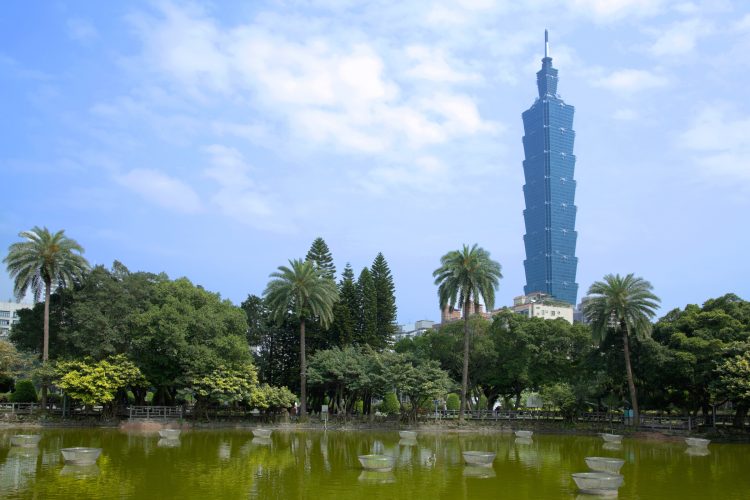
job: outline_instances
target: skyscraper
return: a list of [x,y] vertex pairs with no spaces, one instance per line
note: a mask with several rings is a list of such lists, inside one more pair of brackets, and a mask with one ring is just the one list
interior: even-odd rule
[[576,281],[577,260],[575,253],[577,234],[575,230],[576,208],[574,201],[576,184],[573,178],[576,158],[573,153],[575,135],[573,128],[574,107],[565,103],[557,94],[558,70],[552,67],[552,60],[549,56],[548,34],[545,29],[545,55],[542,61],[542,68],[537,74],[538,97],[530,108],[522,114],[524,129],[523,143],[525,156],[523,164],[525,179],[524,191],[525,205],[524,216],[526,233],[524,237],[526,256],[524,263],[526,278],[525,293],[542,292],[562,301],[575,305],[578,288]]

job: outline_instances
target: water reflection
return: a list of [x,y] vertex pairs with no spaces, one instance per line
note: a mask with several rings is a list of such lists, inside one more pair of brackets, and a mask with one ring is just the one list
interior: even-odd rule
[[685,450],[685,454],[689,455],[690,456],[696,456],[700,457],[707,456],[711,454],[710,450],[708,448],[696,447],[689,447]]
[[622,443],[617,443],[607,442],[602,445],[602,448],[605,450],[614,451],[618,451],[622,450]]
[[[626,481],[619,494],[623,498],[736,498],[739,491],[750,491],[750,445],[711,444],[710,457],[695,456],[681,444],[627,440],[619,446],[609,446],[596,436],[536,435],[530,443],[506,434],[461,434],[421,432],[416,442],[403,442],[396,432],[275,431],[270,439],[254,438],[249,430],[196,430],[183,435],[177,447],[168,449],[153,435],[122,433],[114,430],[44,429],[39,448],[10,448],[9,436],[17,432],[0,431],[0,495],[4,498],[205,498],[283,498],[324,500],[346,498],[402,499],[435,498],[466,500],[497,498],[499,490],[511,492],[514,499],[576,498],[578,494],[569,474],[586,470],[585,456],[613,456],[627,460],[621,471]],[[63,466],[59,449],[74,446],[100,447],[103,451],[97,468],[83,470]],[[362,472],[357,457],[377,450],[398,458],[392,473]],[[470,468],[463,465],[462,450],[483,450],[497,453],[492,468]]]
[[84,478],[89,477],[94,477],[100,475],[100,470],[98,464],[84,465],[70,465],[66,464],[60,471],[60,476],[72,476]]
[[496,478],[496,473],[493,468],[483,467],[484,466],[467,465],[463,471],[463,476],[465,477],[485,479],[492,478]]
[[159,447],[166,448],[175,448],[180,446],[182,442],[178,439],[176,439],[160,438],[157,443],[158,448]]

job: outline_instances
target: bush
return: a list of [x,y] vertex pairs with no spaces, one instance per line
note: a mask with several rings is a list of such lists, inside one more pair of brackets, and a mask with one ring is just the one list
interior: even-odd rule
[[36,390],[32,381],[28,380],[21,380],[16,383],[15,392],[11,393],[11,402],[22,403],[34,403],[38,401]]
[[456,411],[460,409],[460,399],[458,395],[454,393],[449,393],[446,399],[446,406],[447,410]]
[[400,410],[400,406],[396,394],[392,392],[386,394],[383,401],[380,406],[379,411],[382,413],[390,415],[397,414]]
[[353,408],[353,413],[357,415],[362,415],[364,411],[364,404],[363,400],[357,400],[354,405]]
[[487,410],[488,406],[488,400],[486,396],[485,395],[481,395],[478,402],[477,409],[480,410]]
[[10,394],[12,393],[0,393],[0,403],[5,403],[10,401]]

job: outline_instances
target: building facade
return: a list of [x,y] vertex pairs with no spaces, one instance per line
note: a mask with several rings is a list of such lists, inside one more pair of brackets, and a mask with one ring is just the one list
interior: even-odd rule
[[526,256],[524,263],[526,278],[525,295],[540,292],[572,305],[576,304],[578,285],[576,281],[577,259],[575,255],[577,235],[575,225],[577,207],[574,203],[576,183],[573,177],[576,158],[573,153],[575,134],[573,127],[574,107],[565,103],[557,93],[558,70],[553,67],[549,51],[548,36],[545,30],[545,56],[542,60],[542,68],[537,74],[538,97],[532,106],[522,114],[524,129],[523,143],[525,156],[523,164],[525,183],[523,188],[526,207],[524,211],[525,230],[524,241]]
[[8,337],[13,325],[18,322],[18,318],[17,311],[21,309],[33,308],[33,304],[18,303],[12,302],[0,302],[0,339],[7,340]]
[[398,341],[407,338],[414,338],[423,334],[434,327],[435,322],[430,320],[420,320],[416,322],[408,324],[400,325],[398,331],[394,336],[394,341]]
[[539,317],[543,319],[556,319],[561,318],[572,324],[574,321],[574,307],[566,302],[554,299],[543,293],[538,292],[528,295],[515,297],[512,309],[515,313],[523,314],[529,317]]

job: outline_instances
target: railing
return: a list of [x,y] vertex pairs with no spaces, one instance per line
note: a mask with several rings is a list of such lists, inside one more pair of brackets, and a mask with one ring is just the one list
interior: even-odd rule
[[129,418],[134,419],[140,418],[151,419],[183,418],[184,414],[184,410],[182,406],[129,406]]
[[37,403],[0,403],[0,412],[4,413],[17,414],[31,414],[36,411],[41,410],[41,405]]

